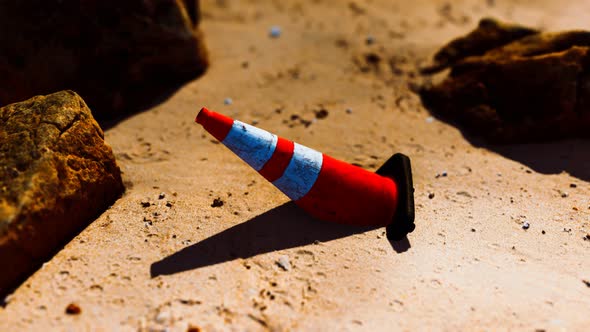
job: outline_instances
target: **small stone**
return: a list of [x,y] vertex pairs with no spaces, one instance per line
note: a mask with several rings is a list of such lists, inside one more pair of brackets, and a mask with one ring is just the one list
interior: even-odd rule
[[372,35],[368,35],[365,40],[365,42],[367,45],[371,45],[375,43],[375,39]]
[[281,36],[282,32],[282,31],[281,27],[277,26],[272,26],[269,33],[270,37],[274,38],[278,38]]
[[588,287],[590,287],[590,281],[588,280],[582,280],[583,283]]
[[170,320],[171,316],[170,312],[166,311],[160,311],[156,317],[156,323],[157,321],[160,325],[161,324],[165,323]]
[[471,227],[471,232],[476,232],[476,229],[472,228]]
[[149,198],[145,198],[147,199],[143,199],[140,203],[143,208],[147,207],[151,206],[151,202],[150,202]]
[[586,234],[586,236],[584,238],[585,241],[590,241],[590,234]]
[[352,114],[352,109],[350,108],[348,108],[344,111],[348,114]]
[[570,195],[566,192],[561,192],[561,197],[564,198],[568,197]]
[[65,310],[66,314],[73,315],[78,315],[81,313],[81,309],[79,305],[75,303],[70,303],[66,308]]
[[201,332],[201,331],[200,327],[192,325],[189,325],[186,332]]
[[435,121],[434,117],[430,116],[431,117],[428,117],[424,120],[428,123],[433,123]]
[[572,182],[569,186],[571,187],[569,188],[577,188],[577,184],[573,183]]
[[428,196],[429,199],[433,199],[435,196],[435,194],[433,193],[429,193]]
[[276,262],[277,265],[285,271],[289,271],[291,268],[289,257],[285,255],[284,255],[280,257],[279,258]]
[[227,105],[232,105],[233,103],[233,102],[232,98],[225,98],[224,100],[224,104]]
[[224,205],[224,201],[219,197],[217,199],[216,197],[211,205],[211,207],[220,207]]
[[327,117],[329,113],[326,109],[323,108],[317,111],[314,111],[316,119],[323,119]]
[[545,230],[541,230],[543,231],[541,232],[543,235],[546,234]]
[[166,196],[164,192],[161,192],[158,197],[159,200],[160,198],[160,200],[165,198],[165,196]]
[[525,221],[524,223],[523,221],[522,228],[526,230],[530,228],[530,223],[527,221]]

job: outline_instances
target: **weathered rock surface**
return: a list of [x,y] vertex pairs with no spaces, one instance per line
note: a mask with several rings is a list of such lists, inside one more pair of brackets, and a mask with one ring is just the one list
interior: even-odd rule
[[0,196],[0,260],[4,269],[0,274],[0,294],[4,293],[39,265],[62,244],[114,201],[124,190],[120,172],[111,149],[103,140],[103,133],[83,100],[72,91],[63,91],[46,96],[38,96],[23,102],[13,104],[0,108]]
[[[432,111],[463,125],[466,131],[482,136],[491,141],[504,143],[511,142],[540,141],[572,137],[590,137],[590,31],[569,31],[556,33],[540,32],[516,26],[509,26],[486,18],[475,31],[450,43],[437,53],[432,72],[451,66],[450,75],[440,84],[424,87],[421,92],[424,102]],[[511,28],[504,30],[519,31],[519,33],[503,33],[503,38],[489,38],[490,26]]]
[[201,75],[207,67],[207,56],[198,27],[199,19],[198,0],[131,0],[125,1],[103,0],[26,0],[26,1],[0,1],[0,106],[19,101],[41,94],[47,94],[66,89],[72,89],[78,92],[93,110],[96,119],[110,118],[133,111],[155,101],[163,94],[180,84]]

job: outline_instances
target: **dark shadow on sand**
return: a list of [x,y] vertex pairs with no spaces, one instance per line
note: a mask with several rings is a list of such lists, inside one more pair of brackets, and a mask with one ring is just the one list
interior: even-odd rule
[[517,144],[496,146],[490,145],[489,149],[506,157],[512,159],[530,167],[533,171],[545,174],[558,174],[564,171],[568,173],[572,176],[584,181],[590,181],[590,140],[572,139],[546,143]]
[[116,113],[110,112],[106,115],[102,116],[101,108],[105,108],[108,109],[110,107],[101,105],[97,106],[89,105],[97,121],[103,130],[108,130],[115,126],[119,123],[133,116],[149,110],[165,102],[186,85],[201,77],[199,75],[198,77],[179,81],[170,81],[162,83],[145,91],[134,91],[135,96],[130,104],[123,110]]
[[439,120],[459,129],[466,140],[471,144],[479,148],[484,148],[520,163],[528,167],[533,171],[544,174],[558,174],[565,171],[572,176],[584,181],[590,181],[590,139],[575,138],[535,143],[529,143],[495,144],[487,142],[480,137],[474,135],[473,131],[469,131],[466,125],[462,124],[455,120],[441,114],[420,95],[424,107],[434,116]]
[[[308,215],[293,203],[289,202],[266,212],[252,219],[234,226],[195,244],[181,250],[152,264],[150,270],[150,276],[169,275],[229,261],[238,258],[249,258],[260,254],[312,244],[316,241],[325,242],[376,229],[376,227],[363,227],[343,225],[316,220]],[[404,251],[410,247],[406,239],[395,243],[401,243],[400,247],[393,244]]]
[[395,252],[399,254],[403,253],[407,251],[411,248],[411,245],[407,236],[402,239],[397,241],[389,240],[390,243]]

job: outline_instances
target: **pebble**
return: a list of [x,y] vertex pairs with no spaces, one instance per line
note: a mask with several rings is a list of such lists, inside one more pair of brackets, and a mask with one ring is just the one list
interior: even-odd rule
[[224,205],[224,201],[220,198],[218,197],[217,199],[216,197],[211,205],[211,207],[220,207]]
[[165,198],[165,196],[166,196],[164,192],[161,192],[158,197],[159,200],[160,198],[160,200]]
[[81,313],[81,309],[80,306],[75,303],[70,303],[66,308],[65,310],[66,314],[73,315],[77,315]]
[[428,123],[433,123],[435,119],[433,118],[435,117],[429,116],[431,117],[428,117],[424,120]]
[[276,262],[277,265],[285,271],[289,271],[291,268],[289,257],[285,255],[281,256],[280,256]]
[[317,119],[323,119],[327,117],[329,113],[327,110],[322,108],[322,109],[315,111],[314,112]]
[[365,40],[365,41],[367,45],[371,45],[374,44],[375,40],[374,36],[368,35]]
[[233,103],[233,102],[232,98],[225,98],[224,100],[224,104],[227,105],[232,105]]
[[150,200],[148,199],[150,198],[145,198],[147,199],[144,199],[140,202],[142,207],[149,207],[151,204]]
[[348,108],[344,111],[348,114],[351,114],[352,113],[352,109],[350,108]]
[[433,199],[435,196],[435,194],[433,193],[429,193],[428,196],[429,199]]
[[272,26],[269,33],[270,37],[274,38],[278,38],[281,36],[282,32],[282,30],[280,26]]
[[561,195],[562,198],[565,198],[569,196],[567,192],[562,192]]
[[573,183],[571,183],[570,186],[570,188],[577,188],[577,184]]
[[166,311],[160,311],[156,317],[156,322],[160,323],[161,324],[166,323],[169,319],[170,321],[171,316],[170,312]]
[[524,221],[522,225],[522,228],[526,230],[529,229],[530,225],[531,224],[527,221]]

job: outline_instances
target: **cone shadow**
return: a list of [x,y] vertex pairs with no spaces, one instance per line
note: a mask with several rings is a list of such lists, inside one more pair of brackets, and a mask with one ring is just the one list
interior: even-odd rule
[[389,239],[390,244],[395,251],[399,254],[403,253],[407,251],[411,248],[411,245],[407,236],[398,241],[390,240]]
[[378,227],[362,227],[336,224],[317,220],[308,215],[293,202],[289,202],[266,212],[252,219],[232,227],[179,251],[152,264],[150,268],[151,277],[162,275],[169,275],[229,261],[239,258],[249,258],[260,254],[312,244],[316,241],[325,242],[376,229]]

